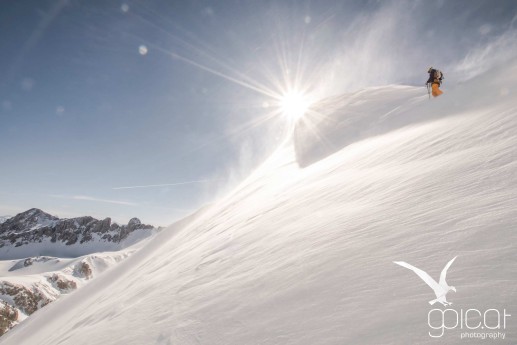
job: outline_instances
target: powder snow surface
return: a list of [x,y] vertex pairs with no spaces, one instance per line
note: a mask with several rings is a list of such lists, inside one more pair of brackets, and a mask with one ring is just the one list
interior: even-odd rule
[[[446,91],[442,97],[429,101],[424,88],[398,87],[375,88],[336,99],[331,114],[334,121],[355,124],[349,131],[343,125],[341,135],[356,138],[348,141],[339,140],[339,134],[315,121],[313,128],[318,135],[307,134],[302,146],[299,130],[295,139],[280,147],[277,152],[229,196],[194,217],[163,231],[139,252],[77,292],[50,305],[2,338],[2,344],[206,344],[229,345],[268,344],[296,345],[363,344],[468,344],[487,342],[460,339],[461,329],[447,331],[441,340],[429,337],[428,310],[445,307],[427,304],[435,294],[415,273],[392,262],[405,261],[423,269],[437,280],[445,263],[458,255],[447,275],[447,282],[458,290],[446,296],[454,309],[506,309],[512,316],[507,321],[504,343],[517,343],[517,62]],[[311,150],[311,146],[331,145],[331,149]]]

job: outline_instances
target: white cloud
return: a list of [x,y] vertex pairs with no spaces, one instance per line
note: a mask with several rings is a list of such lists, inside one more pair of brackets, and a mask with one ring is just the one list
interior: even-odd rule
[[462,74],[464,80],[469,79],[486,71],[517,56],[517,30],[512,28],[511,28],[498,37],[486,44],[478,46],[468,52],[463,60],[456,66],[455,71]]
[[111,188],[115,190],[124,189],[147,188],[158,187],[181,186],[179,185],[182,185],[210,182],[214,180],[203,179],[205,180],[201,180],[187,181],[174,183],[162,184],[143,185],[116,187]]
[[50,195],[51,197],[56,198],[72,200],[90,201],[95,202],[106,203],[122,205],[133,206],[138,206],[139,204],[137,203],[125,201],[108,199],[104,199],[90,196],[82,195],[74,195],[70,196],[62,195]]
[[[399,83],[406,79],[417,71],[424,70],[428,63],[425,58],[426,51],[415,48],[422,45],[422,36],[429,35],[434,36],[434,32],[428,30],[421,33],[415,31],[416,20],[408,8],[409,4],[405,2],[399,3],[384,3],[376,11],[359,15],[346,27],[337,46],[335,57],[325,68],[322,74],[322,84],[321,90],[323,95],[336,94],[349,91],[354,91],[365,87],[385,85],[391,83]],[[425,74],[422,78],[426,78]]]

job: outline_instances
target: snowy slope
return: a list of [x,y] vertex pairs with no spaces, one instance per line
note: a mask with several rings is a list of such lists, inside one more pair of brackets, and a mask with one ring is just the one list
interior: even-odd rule
[[[458,254],[447,275],[447,281],[458,289],[447,296],[454,309],[506,309],[512,316],[507,321],[504,343],[517,343],[517,97],[516,62],[447,91],[442,97],[432,101],[417,95],[417,89],[396,87],[366,90],[361,95],[363,101],[350,112],[350,100],[359,95],[344,95],[330,113],[337,123],[352,121],[358,126],[343,136],[359,134],[349,141],[339,141],[337,132],[317,133],[301,146],[298,135],[295,145],[287,143],[229,196],[196,218],[161,233],[144,248],[118,266],[108,275],[102,276],[75,293],[37,312],[27,321],[2,338],[2,344],[206,344],[234,345],[255,344],[311,345],[324,344],[439,344],[484,343],[480,340],[460,340],[461,329],[447,330],[443,338],[436,339],[429,337],[428,314],[432,307],[428,303],[435,295],[413,272],[392,263],[401,259],[421,268],[437,279],[446,262]],[[378,107],[378,98],[391,99],[401,93],[400,104],[389,104],[383,109]],[[311,145],[330,145],[331,149],[311,149]],[[325,126],[315,120],[314,128],[322,130]],[[331,144],[323,143],[321,138],[329,138]]]
[[[82,287],[105,271],[115,266],[141,248],[151,238],[147,238],[120,251],[112,252],[101,252],[73,258],[64,258],[44,256],[33,257],[17,260],[0,260],[0,335],[6,332],[23,321],[36,311],[55,301],[63,295],[69,294]],[[14,315],[8,323],[4,317],[6,310],[16,311]]]

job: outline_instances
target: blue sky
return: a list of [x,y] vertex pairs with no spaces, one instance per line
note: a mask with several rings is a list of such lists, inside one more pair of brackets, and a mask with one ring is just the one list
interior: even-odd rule
[[22,1],[0,2],[0,157],[2,164],[0,176],[0,215],[12,215],[32,207],[37,207],[62,217],[90,215],[100,218],[110,216],[121,223],[136,215],[148,223],[164,225],[223,195],[265,158],[285,136],[289,121],[278,112],[278,99],[288,88],[303,89],[313,100],[366,87],[394,83],[424,86],[427,68],[433,64],[444,71],[448,85],[456,84],[514,55],[517,2],[513,1],[118,1]]

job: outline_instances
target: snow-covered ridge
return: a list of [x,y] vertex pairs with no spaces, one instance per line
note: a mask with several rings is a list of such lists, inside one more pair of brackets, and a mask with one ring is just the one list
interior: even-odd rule
[[137,249],[133,248],[123,251],[98,253],[71,259],[44,256],[27,258],[19,260],[10,260],[0,261],[0,335],[2,335],[40,309],[55,301],[63,295],[68,294],[83,286],[89,281],[126,258]]
[[[62,295],[76,290],[98,275],[126,258],[144,244],[143,239],[150,238],[159,230],[150,225],[141,224],[138,218],[132,218],[127,225],[112,224],[110,218],[98,220],[88,216],[68,219],[61,219],[34,208],[10,218],[0,225],[0,258],[5,261],[0,261],[0,336],[24,320],[36,311],[56,300]],[[120,250],[114,252],[109,250]]]
[[[339,135],[333,128],[314,121],[315,134],[307,137],[302,150],[300,130],[294,143],[287,143],[233,192],[190,223],[162,232],[143,249],[123,262],[107,276],[102,276],[76,293],[49,306],[6,335],[2,344],[204,344],[330,345],[353,344],[463,344],[471,342],[460,338],[459,329],[449,330],[443,339],[437,340],[428,336],[429,287],[413,274],[392,262],[405,260],[436,277],[447,260],[459,256],[447,274],[447,280],[458,292],[447,297],[457,310],[498,308],[517,315],[517,268],[516,264],[517,218],[515,199],[517,192],[517,65],[516,61],[452,89],[445,88],[444,96],[430,101],[409,89],[399,88],[400,104],[391,103],[384,108],[378,99],[387,93],[399,97],[389,90],[366,90],[361,104],[331,102],[329,116],[350,140],[334,141],[327,150],[325,138]],[[505,343],[515,343],[517,339],[516,321],[512,316],[505,331]],[[364,115],[350,119],[355,112]],[[495,325],[492,314],[488,324]]]
[[151,225],[142,224],[138,218],[131,219],[127,225],[120,225],[111,222],[110,218],[99,220],[89,216],[66,219],[60,219],[38,209],[33,208],[8,219],[0,225],[0,259],[10,259],[39,256],[75,257],[101,251],[113,251],[120,250],[153,234],[158,230]]
[[0,335],[2,335],[40,309],[53,302],[63,295],[75,291],[100,274],[125,259],[141,247],[160,230],[150,225],[141,224],[139,218],[132,218],[127,225],[112,224],[110,218],[99,220],[89,217],[81,217],[69,219],[60,219],[38,209],[31,209],[12,217],[0,224],[0,260],[0,297]]

